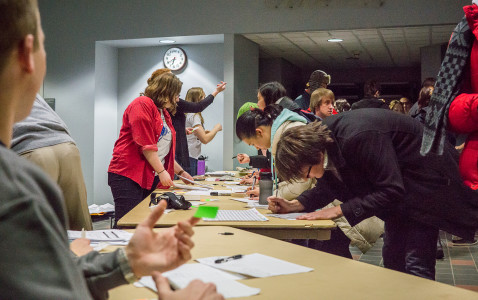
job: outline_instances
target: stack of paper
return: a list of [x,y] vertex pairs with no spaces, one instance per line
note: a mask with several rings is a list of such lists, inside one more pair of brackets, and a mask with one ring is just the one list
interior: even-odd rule
[[68,230],[68,237],[70,241],[81,238],[83,233],[85,234],[85,238],[90,239],[92,246],[101,242],[107,242],[108,244],[119,245],[127,245],[133,234],[122,230],[112,229],[104,230],[83,231],[85,232],[80,231],[76,231]]
[[109,212],[114,212],[115,210],[115,206],[109,203],[105,203],[107,204],[99,205],[93,204],[88,207],[90,215],[91,214],[103,214]]
[[175,183],[175,187],[177,188],[190,190],[207,191],[211,190],[213,188],[211,187],[204,187],[203,185],[201,186],[191,185],[181,184]]
[[[229,273],[207,266],[208,265],[193,263],[195,264],[185,264],[171,271],[161,274],[166,277],[174,288],[184,288],[193,280],[198,279],[204,282],[210,282],[215,284],[218,293],[222,294],[225,298],[246,297],[259,294],[260,289],[256,288],[251,288],[235,280],[244,279],[244,276]],[[156,285],[150,276],[140,278],[139,284],[149,288],[157,292]]]

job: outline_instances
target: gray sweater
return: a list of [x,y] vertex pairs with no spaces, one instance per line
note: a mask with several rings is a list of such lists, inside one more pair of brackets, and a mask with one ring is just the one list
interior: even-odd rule
[[55,112],[46,102],[41,96],[37,94],[30,115],[22,121],[15,124],[13,128],[13,132],[11,148],[16,153],[21,154],[36,149],[55,145],[68,142],[74,142],[69,133],[67,126]]
[[40,169],[8,149],[0,141],[0,235],[1,239],[0,248],[0,294],[2,299],[107,299],[107,290],[125,283],[126,281],[120,268],[118,252],[103,254],[94,251],[80,258],[74,256],[70,250],[66,232],[67,219],[60,190]]

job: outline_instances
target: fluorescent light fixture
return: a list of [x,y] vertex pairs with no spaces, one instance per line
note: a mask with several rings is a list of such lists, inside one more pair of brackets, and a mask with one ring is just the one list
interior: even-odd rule
[[336,38],[333,38],[329,39],[326,41],[331,42],[342,42],[343,40],[344,39]]
[[176,42],[175,40],[170,40],[166,39],[165,40],[161,40],[158,42],[162,43],[167,44],[172,44]]

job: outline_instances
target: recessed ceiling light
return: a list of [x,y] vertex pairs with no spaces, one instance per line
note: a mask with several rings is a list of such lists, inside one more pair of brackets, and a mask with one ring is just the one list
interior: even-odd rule
[[162,43],[167,44],[172,44],[176,42],[175,40],[170,40],[164,39],[166,40],[161,40],[158,42]]
[[327,42],[342,42],[343,40],[344,39],[336,38],[332,38],[327,40],[329,41]]

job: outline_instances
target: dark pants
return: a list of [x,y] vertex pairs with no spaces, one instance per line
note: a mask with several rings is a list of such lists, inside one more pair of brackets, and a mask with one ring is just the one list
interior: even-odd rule
[[330,240],[323,241],[310,239],[308,243],[308,247],[311,248],[328,253],[340,256],[347,258],[352,258],[349,247],[350,243],[350,239],[338,228],[334,229],[336,230],[331,230],[331,236]]
[[108,184],[111,189],[115,204],[115,217],[114,228],[117,228],[117,223],[119,219],[120,219],[137,205],[150,194],[154,191],[156,187],[159,182],[159,178],[157,175],[155,178],[151,189],[144,189],[138,184],[132,180],[126,177],[113,173],[108,172]]
[[429,226],[406,217],[397,215],[387,219],[385,222],[385,230],[384,243],[382,251],[384,266],[387,268],[429,279],[435,280],[435,269],[437,245],[437,240],[439,232],[438,228]]
[[198,160],[194,158],[190,157],[189,156],[190,168],[189,166],[189,171],[188,173],[192,176],[196,176],[197,174],[197,166]]

